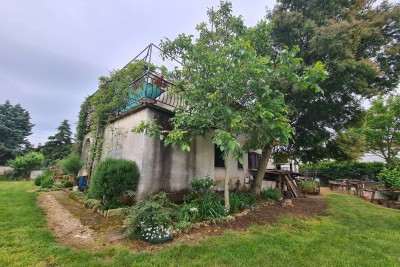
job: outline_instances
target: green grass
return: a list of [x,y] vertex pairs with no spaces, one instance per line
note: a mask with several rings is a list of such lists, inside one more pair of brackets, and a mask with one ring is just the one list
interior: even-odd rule
[[83,251],[76,251],[60,246],[50,231],[45,228],[44,212],[36,205],[37,194],[25,191],[33,186],[27,182],[0,182],[0,266],[375,266],[399,266],[400,258],[400,212],[373,205],[353,196],[333,194],[327,196],[329,207],[326,216],[308,221],[290,218],[284,218],[274,225],[256,226],[241,234],[230,232],[222,236],[209,238],[194,246],[178,245],[168,250],[152,254],[146,253],[134,253],[122,248],[107,249],[99,252]]

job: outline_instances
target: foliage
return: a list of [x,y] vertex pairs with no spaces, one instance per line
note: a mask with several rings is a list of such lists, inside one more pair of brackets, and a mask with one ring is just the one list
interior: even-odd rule
[[190,203],[188,204],[183,204],[180,208],[179,217],[180,221],[187,222],[198,222],[201,220],[198,207]]
[[27,178],[32,170],[34,170],[42,165],[44,158],[44,157],[41,153],[35,152],[31,152],[25,155],[16,157],[14,160],[9,160],[8,163],[14,170],[15,175],[19,177],[23,177]]
[[135,80],[140,77],[149,69],[154,70],[155,66],[146,63],[142,61],[132,61],[123,68],[119,70],[112,71],[108,77],[99,77],[99,89],[92,95],[86,98],[84,102],[81,106],[77,128],[77,144],[74,151],[79,154],[81,153],[84,135],[90,132],[94,141],[91,145],[91,150],[90,157],[87,162],[88,170],[91,170],[93,162],[100,160],[104,139],[104,134],[106,126],[120,113],[122,109],[126,107],[129,99],[129,95],[132,91],[132,85]]
[[51,188],[53,186],[54,182],[53,178],[48,176],[46,176],[46,178],[45,176],[41,182],[41,187],[44,188]]
[[161,244],[173,240],[173,237],[171,232],[171,228],[166,228],[162,225],[160,226],[151,226],[143,229],[140,234],[140,239],[148,242],[152,244]]
[[68,188],[74,187],[72,186],[74,185],[72,181],[66,181],[63,183],[63,187]]
[[[210,132],[212,141],[223,152],[227,164],[231,163],[230,156],[242,161],[243,150],[268,149],[276,139],[283,144],[287,142],[292,132],[287,115],[287,108],[284,101],[284,96],[280,91],[282,86],[291,90],[300,91],[311,88],[316,92],[321,91],[316,82],[323,79],[326,74],[320,61],[313,66],[301,69],[301,59],[295,56],[299,51],[298,47],[282,49],[275,57],[258,53],[257,46],[263,39],[266,46],[268,37],[260,28],[268,28],[267,21],[262,21],[254,28],[247,28],[241,17],[233,16],[231,3],[221,1],[218,10],[208,9],[209,25],[205,21],[196,27],[200,37],[196,39],[191,35],[180,34],[175,40],[165,40],[161,42],[164,56],[178,58],[182,61],[182,69],[177,69],[170,75],[175,85],[170,90],[178,94],[183,104],[175,109],[175,116],[170,119],[172,129],[157,127],[154,122],[145,122],[134,128],[134,132],[145,132],[150,136],[160,138],[167,145],[178,145],[183,150],[190,150],[190,143],[197,136],[203,136]],[[230,166],[226,166],[224,194],[225,194],[225,205],[229,210],[228,187]],[[240,143],[237,139],[241,135],[246,136],[245,141]]]
[[139,174],[137,166],[135,162],[123,159],[107,158],[97,164],[95,171],[90,180],[90,184],[88,192],[89,197],[94,199],[105,200],[105,204],[110,203],[116,204],[118,198],[124,194],[128,190],[135,190],[139,179]]
[[[211,220],[220,218],[226,216],[228,211],[224,206],[222,197],[218,194],[213,191],[213,187],[215,184],[210,178],[206,177],[207,178],[198,178],[192,179],[189,183],[189,188],[190,192],[185,198],[185,204],[192,207],[193,209],[197,209],[198,215],[200,220]],[[197,219],[197,213],[196,216]]]
[[76,176],[80,169],[82,168],[83,164],[83,163],[79,155],[73,153],[63,160],[62,161],[62,166],[64,171],[72,175]]
[[210,192],[212,192],[214,185],[215,187],[215,182],[208,176],[203,179],[201,178],[196,178],[189,181],[189,187],[191,196],[199,198]]
[[300,165],[300,171],[310,173],[311,175],[315,175],[320,178],[321,184],[327,185],[329,180],[343,179],[345,178],[349,179],[370,180],[377,181],[378,174],[382,171],[385,166],[385,163],[375,162],[320,162],[322,163],[310,164],[304,164]]
[[354,161],[362,157],[363,154],[367,149],[365,138],[360,132],[359,129],[351,128],[346,130],[339,132],[335,139],[329,142],[328,143],[326,148],[329,151],[327,157],[328,158],[334,159],[338,161]]
[[390,169],[388,168],[384,168],[382,171],[377,177],[380,182],[384,183],[387,188],[400,188],[400,168],[394,168]]
[[[367,0],[353,1],[313,1],[279,0],[274,9],[267,14],[273,26],[270,32],[270,42],[278,52],[287,47],[299,46],[300,50],[299,55],[303,60],[303,66],[309,66],[318,61],[324,61],[327,70],[330,74],[325,81],[320,84],[324,91],[324,96],[306,91],[292,93],[290,89],[282,88],[285,95],[285,100],[289,108],[290,121],[295,130],[293,137],[285,148],[290,154],[292,158],[299,159],[303,162],[315,162],[328,157],[325,145],[332,140],[335,135],[343,130],[359,123],[362,118],[363,100],[393,90],[398,86],[400,65],[399,49],[400,7],[399,3],[393,4],[383,1],[376,3]],[[277,51],[268,51],[264,46],[260,46],[260,51],[271,55]]]
[[52,178],[53,176],[53,174],[50,169],[46,168],[48,169],[43,170],[40,174],[38,174],[34,180],[34,184],[37,186],[41,186],[44,179],[48,177]]
[[233,192],[231,193],[230,194],[230,213],[236,213],[242,210],[248,209],[253,208],[256,202],[256,196],[254,193],[250,192]]
[[300,188],[305,190],[310,189],[314,189],[318,187],[318,183],[315,181],[301,181],[300,186]]
[[191,226],[191,222],[186,220],[180,220],[177,222],[175,222],[173,227],[175,228],[173,229],[179,229],[177,230],[181,229],[180,230],[189,228]]
[[282,195],[277,189],[273,188],[269,187],[271,188],[266,188],[262,190],[261,191],[260,196],[264,199],[268,201],[280,201],[282,199]]
[[71,153],[72,141],[72,134],[68,120],[64,120],[57,129],[59,131],[53,136],[49,136],[47,141],[44,145],[41,150],[44,155],[46,160],[52,164],[54,164],[56,160],[60,160],[66,157]]
[[390,96],[386,99],[380,97],[373,101],[371,106],[364,118],[364,123],[361,129],[362,132],[365,136],[369,151],[381,157],[389,164],[391,164],[393,160],[400,153],[400,95],[393,95],[395,96]]
[[155,242],[160,241],[152,234],[157,233],[163,234],[164,238],[168,239],[167,232],[172,224],[172,218],[174,214],[173,208],[176,207],[169,200],[165,192],[160,192],[160,193],[151,195],[146,199],[142,199],[130,208],[128,217],[126,223],[128,226],[125,233],[127,237],[131,237],[138,236],[144,240],[151,242]]
[[30,123],[30,116],[28,112],[18,104],[14,106],[7,100],[4,104],[0,104],[0,164],[5,164],[8,160],[12,159],[16,156],[22,154],[23,148],[29,147],[30,144],[26,138],[31,134],[31,130],[34,125]]

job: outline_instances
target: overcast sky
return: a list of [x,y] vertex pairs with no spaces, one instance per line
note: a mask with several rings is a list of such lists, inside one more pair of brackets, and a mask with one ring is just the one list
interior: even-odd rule
[[[208,7],[218,7],[219,0],[186,1],[182,0],[154,1],[122,0],[111,1],[107,0],[0,0],[0,104],[8,100],[14,105],[19,103],[31,114],[31,121],[35,126],[29,140],[36,145],[47,141],[47,137],[56,133],[56,129],[64,119],[68,119],[74,132],[75,131],[80,105],[86,97],[97,90],[98,77],[108,75],[110,70],[121,68],[150,43],[158,44],[165,37],[173,39],[180,33],[195,34],[195,25],[207,19],[206,12]],[[232,0],[235,15],[242,15],[247,26],[251,26],[264,17],[266,8],[274,8],[275,0]]]

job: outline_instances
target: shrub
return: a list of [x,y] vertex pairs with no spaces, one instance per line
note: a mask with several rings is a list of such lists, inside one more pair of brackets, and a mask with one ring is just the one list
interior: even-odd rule
[[40,174],[38,174],[34,180],[34,184],[37,186],[41,186],[44,179],[48,177],[52,178],[53,177],[53,173],[49,170],[51,169],[47,169],[43,170]]
[[268,201],[278,201],[282,199],[282,196],[280,192],[274,188],[265,188],[267,189],[263,189],[260,193],[260,196],[264,199]]
[[63,187],[68,188],[74,187],[73,186],[73,182],[69,181],[65,181],[63,184]]
[[52,177],[48,177],[48,176],[44,178],[41,183],[41,187],[46,188],[51,188],[54,183],[54,179],[53,181]]
[[53,185],[51,186],[54,188],[62,188],[63,187],[63,183],[59,181],[54,181]]
[[165,192],[160,192],[160,193],[149,196],[148,199],[141,200],[135,205],[130,208],[128,217],[126,221],[128,227],[125,233],[127,237],[132,237],[137,236],[141,239],[153,243],[162,243],[173,239],[170,229],[172,224],[172,218],[174,214],[174,209],[176,206],[169,201]]
[[234,193],[230,193],[230,213],[236,213],[242,210],[251,208],[255,205],[256,201],[256,196],[254,193],[246,192],[241,192],[237,193],[233,192]]
[[378,176],[378,180],[383,183],[384,183],[387,188],[400,188],[400,168],[394,168],[392,169],[384,168],[380,174]]
[[41,153],[35,152],[31,152],[25,155],[16,157],[14,160],[9,160],[8,163],[14,170],[15,175],[19,177],[25,177],[25,178],[29,177],[30,172],[35,169],[41,166],[44,159],[44,157]]
[[329,180],[343,179],[347,178],[350,179],[369,180],[378,181],[377,176],[382,171],[385,166],[385,163],[375,162],[322,162],[314,164],[304,164],[300,165],[300,172],[310,172],[311,174],[316,173],[320,180],[321,184],[327,185]]
[[61,164],[64,171],[74,176],[76,176],[79,171],[82,167],[83,166],[83,162],[79,156],[80,155],[74,154],[72,154],[63,160]]
[[189,188],[191,192],[192,196],[193,195],[201,196],[212,191],[212,189],[215,185],[215,182],[207,176],[207,177],[203,179],[199,178],[191,179],[193,180],[189,181]]
[[162,225],[160,226],[152,226],[144,228],[143,229],[140,234],[140,239],[144,241],[146,241],[152,244],[161,244],[173,240],[173,237],[171,232],[171,228],[167,228]]
[[200,221],[200,216],[198,207],[191,204],[185,204],[183,205],[182,205],[180,210],[179,217],[180,220],[186,222],[196,222]]
[[222,196],[214,192],[211,188],[216,184],[209,178],[207,177],[203,179],[194,179],[189,182],[189,187],[190,193],[185,199],[185,203],[197,208],[201,220],[210,220],[217,219],[223,217],[227,215],[227,211],[223,203]]
[[105,202],[116,203],[119,197],[123,195],[127,191],[136,189],[139,176],[138,168],[135,162],[123,159],[106,158],[98,164],[90,180],[90,184],[88,194],[90,198],[102,200],[104,196]]

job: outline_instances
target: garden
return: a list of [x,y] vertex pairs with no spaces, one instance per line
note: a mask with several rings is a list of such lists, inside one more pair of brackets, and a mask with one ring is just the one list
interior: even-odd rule
[[[57,243],[62,239],[56,236],[47,228],[45,213],[37,204],[38,193],[33,192],[34,187],[31,182],[0,182],[0,218],[0,228],[3,233],[0,237],[0,265],[7,266],[159,266],[163,265],[190,266],[208,265],[229,266],[285,266],[289,265],[304,266],[349,266],[361,261],[365,266],[396,266],[400,260],[398,252],[400,248],[398,241],[400,234],[398,222],[400,218],[400,211],[379,207],[354,196],[332,193],[320,198],[323,207],[318,214],[312,213],[313,206],[308,203],[301,204],[295,201],[293,206],[298,208],[296,212],[274,205],[237,218],[229,223],[229,227],[211,228],[200,226],[196,233],[184,240],[178,240],[161,245],[147,245],[146,249],[139,250],[135,241],[126,246],[121,243],[105,244],[104,239],[98,236],[95,243],[89,243],[90,247],[77,247],[73,248]],[[262,217],[269,208],[276,217],[269,221]],[[240,218],[247,216],[247,221],[261,222],[257,225],[244,225]],[[310,217],[304,218],[304,209],[308,208]],[[64,236],[72,236],[78,234],[71,233]],[[46,192],[41,194],[50,194],[55,192]],[[312,197],[303,200],[311,201]],[[213,232],[220,229],[225,231]],[[284,214],[278,211],[285,210]]]
[[[45,197],[40,195],[41,205],[47,212],[50,221],[58,220],[63,215],[52,216],[62,210],[72,213],[78,220],[83,221],[82,217],[104,218],[92,220],[85,231],[90,232],[90,228],[103,228],[98,221],[100,221],[109,226],[108,219],[118,226],[111,230],[119,233],[113,236],[119,241],[127,239],[141,240],[150,244],[159,244],[171,241],[176,237],[192,235],[200,231],[206,236],[224,232],[231,227],[245,230],[249,225],[275,221],[282,214],[297,213],[302,216],[311,217],[322,213],[324,209],[324,202],[322,198],[297,200],[293,208],[285,209],[280,203],[282,196],[276,188],[267,188],[262,190],[258,198],[252,191],[244,191],[230,192],[230,208],[225,207],[223,196],[214,190],[215,184],[213,180],[207,177],[198,179],[192,179],[189,183],[189,191],[180,202],[176,203],[171,202],[166,192],[160,192],[138,199],[135,190],[138,182],[139,174],[136,164],[130,160],[107,158],[98,164],[90,180],[89,189],[84,191],[68,188],[62,188],[55,183],[56,175],[53,171],[45,171],[35,179],[34,183],[38,186],[37,191],[46,193]],[[146,247],[143,243],[136,243]]]

